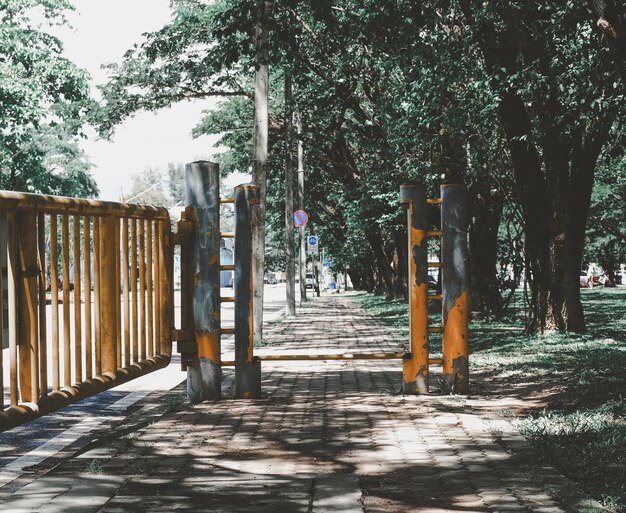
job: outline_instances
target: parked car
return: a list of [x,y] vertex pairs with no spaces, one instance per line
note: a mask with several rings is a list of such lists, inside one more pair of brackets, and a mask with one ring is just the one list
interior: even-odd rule
[[588,275],[586,271],[582,270],[581,269],[579,279],[579,283],[581,288],[585,288],[589,286],[588,281]]
[[312,273],[307,273],[306,275],[305,286],[306,284],[306,289],[313,289],[314,287],[314,278]]

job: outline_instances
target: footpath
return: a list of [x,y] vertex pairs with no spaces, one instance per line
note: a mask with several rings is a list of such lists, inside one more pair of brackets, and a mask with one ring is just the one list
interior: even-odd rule
[[[401,396],[401,361],[355,360],[345,361],[263,362],[262,400],[233,400],[232,371],[225,371],[225,399],[191,406],[185,403],[183,386],[145,404],[119,425],[94,433],[90,442],[75,453],[67,453],[54,467],[41,471],[33,467],[31,478],[11,494],[0,495],[0,510],[4,513],[35,512],[268,512],[336,513],[423,512],[518,512],[556,513],[568,511],[598,511],[597,505],[578,496],[571,484],[548,468],[530,472],[522,455],[525,443],[506,422],[492,414],[504,400],[491,404],[488,397]],[[268,347],[260,348],[259,353],[401,352],[404,343],[394,331],[375,322],[350,296],[334,295],[317,298],[304,306],[297,317],[275,321],[265,330]]]

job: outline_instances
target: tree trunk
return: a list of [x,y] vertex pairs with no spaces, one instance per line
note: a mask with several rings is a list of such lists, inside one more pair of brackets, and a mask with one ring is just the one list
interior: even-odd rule
[[367,238],[375,257],[375,265],[377,270],[378,280],[378,293],[384,294],[387,299],[394,299],[395,297],[393,279],[391,269],[391,262],[384,249],[384,240],[377,228],[373,228],[367,233]]
[[503,201],[500,195],[490,193],[489,188],[484,186],[484,182],[481,182],[470,188],[470,224],[468,232],[469,238],[469,274],[470,306],[472,314],[480,318],[497,318],[501,315],[502,303],[502,298],[498,289],[497,260],[498,230],[503,207]]
[[528,328],[532,332],[570,331],[581,332],[585,330],[585,325],[579,290],[579,273],[584,245],[585,227],[590,202],[595,166],[602,144],[606,139],[612,119],[604,119],[592,128],[587,126],[580,127],[566,144],[556,135],[544,138],[542,149],[544,173],[537,149],[519,137],[530,134],[530,124],[522,99],[509,95],[503,98],[500,111],[504,127],[509,143],[514,164],[517,187],[525,223],[526,252],[530,268],[532,316]]
[[401,231],[394,231],[394,240],[396,251],[394,258],[394,273],[393,277],[394,281],[394,290],[396,298],[403,298],[406,302],[408,299],[408,290],[407,283],[408,279],[407,274],[407,259],[408,261],[407,251],[408,245],[406,239],[406,233]]
[[285,243],[286,263],[286,315],[291,316],[296,314],[295,305],[295,270],[294,247],[294,234],[293,205],[294,201],[293,180],[294,163],[293,154],[293,122],[292,89],[290,71],[286,69],[285,74],[285,122],[284,126],[285,132],[285,225],[286,239]]
[[253,184],[258,187],[260,200],[259,204],[253,211],[252,219],[253,225],[253,262],[252,269],[253,291],[253,341],[260,342],[263,338],[263,298],[265,255],[266,188],[267,184],[267,164],[269,117],[268,108],[269,80],[267,24],[268,10],[268,1],[262,0],[260,4],[260,19],[257,29],[254,110],[253,152],[252,175]]

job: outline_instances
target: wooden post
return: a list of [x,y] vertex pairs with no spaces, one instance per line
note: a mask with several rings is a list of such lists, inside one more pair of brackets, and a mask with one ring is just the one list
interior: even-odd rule
[[159,274],[159,299],[158,303],[159,313],[159,329],[160,337],[159,350],[160,354],[168,358],[172,355],[172,347],[171,330],[174,326],[174,304],[173,299],[174,295],[173,282],[173,250],[170,236],[171,232],[169,217],[168,220],[161,220],[157,222],[158,232],[158,248],[159,256],[158,260]]
[[18,326],[19,368],[20,393],[22,402],[38,402],[39,396],[39,361],[38,340],[39,336],[38,323],[38,284],[39,270],[37,258],[37,234],[36,212],[20,212],[16,217],[15,233],[17,237],[18,289]]
[[198,360],[192,364],[188,364],[187,373],[187,388],[189,399],[192,403],[221,398],[220,290],[220,277],[219,166],[214,163],[199,161],[187,165],[185,172],[185,205],[195,208],[196,218],[192,258],[194,273],[193,288],[181,290],[181,293],[193,293],[193,324]]
[[428,362],[429,358],[428,335],[428,266],[426,198],[426,192],[423,187],[411,184],[403,184],[400,189],[400,201],[407,210],[409,271],[408,276],[410,324],[410,357],[403,360],[403,393],[408,394],[427,394],[429,389],[429,373]]
[[235,398],[259,398],[261,394],[261,361],[254,358],[253,301],[252,293],[253,289],[252,256],[252,206],[259,203],[258,189],[252,184],[238,185],[234,190],[235,220],[234,260],[235,270],[234,291],[235,301]]
[[443,329],[443,381],[444,393],[469,394],[468,356],[469,352],[468,335],[469,306],[468,301],[467,252],[467,195],[464,185],[441,185],[442,206],[441,210],[442,232],[442,307]]
[[99,220],[99,239],[95,241],[99,246],[99,267],[98,272],[100,276],[100,332],[101,366],[102,375],[115,379],[117,366],[117,324],[116,305],[119,300],[116,296],[117,288],[115,282],[116,261],[119,257],[119,252],[115,250],[116,223],[119,221],[113,217],[104,217]]

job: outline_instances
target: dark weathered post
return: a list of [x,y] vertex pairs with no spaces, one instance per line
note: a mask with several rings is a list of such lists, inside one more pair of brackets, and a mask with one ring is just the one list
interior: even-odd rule
[[423,187],[412,184],[402,184],[400,190],[400,202],[407,210],[409,271],[408,276],[410,323],[410,357],[406,357],[403,362],[403,393],[408,394],[428,394],[429,362],[428,331],[428,262],[427,239],[426,191]]
[[190,401],[194,403],[209,399],[221,399],[221,355],[220,332],[220,238],[219,215],[219,166],[214,163],[199,161],[187,165],[185,172],[185,199],[186,205],[194,208],[196,229],[192,246],[193,260],[192,269],[195,269],[193,284],[193,326],[198,358],[197,362],[188,362],[187,375],[187,388]]
[[442,206],[441,210],[442,232],[442,271],[443,275],[442,286],[443,350],[443,385],[445,393],[454,393],[465,394],[469,393],[468,354],[469,350],[468,339],[468,287],[467,264],[467,206],[466,190],[463,185],[441,185]]
[[253,321],[253,301],[252,294],[253,286],[252,263],[252,219],[251,214],[252,206],[259,203],[258,189],[253,184],[244,184],[236,187],[234,191],[235,223],[234,255],[235,275],[234,283],[235,309],[235,392],[236,398],[259,398],[261,394],[261,361],[254,358]]

